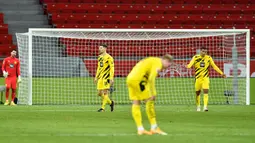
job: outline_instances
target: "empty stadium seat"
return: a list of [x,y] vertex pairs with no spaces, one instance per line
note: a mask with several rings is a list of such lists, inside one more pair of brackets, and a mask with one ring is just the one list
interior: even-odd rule
[[48,13],[60,12],[67,13],[114,13],[118,14],[119,13],[124,14],[122,13],[131,14],[142,13],[146,14],[151,13],[170,13],[177,13],[175,12],[184,13],[193,13],[195,12],[200,13],[203,11],[203,7],[199,5],[170,5],[168,6],[160,4],[161,5],[153,4],[149,5],[139,4],[131,4],[133,5],[127,4],[99,4],[95,3],[91,4],[71,3],[72,4],[64,3],[51,3],[46,5],[46,9]]
[[16,49],[16,46],[14,45],[0,45],[0,56],[4,57],[9,56],[12,50]]
[[255,2],[252,0],[206,0],[208,1],[200,0],[40,0],[42,4],[43,3],[80,3],[118,3],[135,4],[254,4]]
[[0,44],[12,44],[12,35],[0,35]]
[[0,24],[0,34],[8,34],[8,25],[6,24]]
[[146,14],[150,13],[161,14],[163,13],[168,14],[200,14],[204,13],[209,14],[242,14],[244,13],[249,14],[253,14],[255,5],[251,5],[243,4],[238,5],[224,4],[225,5],[219,4],[210,5],[212,4],[205,5],[189,4],[175,4],[173,5],[155,4],[146,5],[148,4],[117,4],[95,3],[88,4],[80,3],[50,3],[46,5],[46,11],[49,13],[59,12],[66,13],[113,13],[117,14],[119,13],[124,14],[122,13],[131,14],[143,13]]
[[57,28],[130,28],[134,29],[139,28],[145,29],[149,28],[168,29],[166,28],[179,29],[183,29],[196,28],[195,26],[191,25],[178,25],[162,24],[55,24],[54,26]]
[[255,25],[205,25],[194,25],[176,24],[178,25],[172,24],[55,24],[53,25],[57,28],[125,28],[130,29],[128,28],[134,29],[138,28],[145,29],[167,29],[223,29],[221,28],[230,29],[243,29],[247,28],[253,30],[255,27]]
[[210,15],[212,16],[204,15],[205,16],[197,15],[193,15],[195,14],[190,15],[182,14],[178,15],[170,14],[159,14],[155,15],[147,14],[127,14],[129,15],[121,14],[73,14],[57,13],[53,13],[52,16],[52,22],[56,24],[63,23],[68,23],[73,24],[71,23],[89,24],[87,23],[96,24],[119,24],[117,23],[126,24],[167,24],[171,23],[174,24],[179,24],[183,22],[189,23],[204,24],[208,23],[215,24],[238,24],[246,22],[249,23],[254,23],[255,21],[255,16],[251,15],[225,15],[224,14],[220,15]]
[[[11,51],[14,49],[16,49],[16,46],[12,45],[12,35],[9,35],[8,32],[8,25],[6,24],[4,24],[4,17],[3,13],[0,13],[0,58],[3,57],[9,56]],[[1,77],[3,75],[1,74],[0,74]]]
[[[208,1],[200,0],[40,0],[45,3],[45,10],[49,15],[51,21],[55,27],[60,28],[150,28],[195,29],[193,28],[202,29],[227,29],[231,28],[236,29],[241,29],[248,28],[252,30],[251,35],[255,34],[253,31],[255,26],[255,1],[251,0],[206,0]],[[177,51],[168,51],[169,47],[159,49],[155,48],[140,46],[133,47],[128,45],[128,48],[120,49],[125,52],[115,52],[120,50],[119,47],[113,47],[114,50],[110,48],[108,49],[111,54],[115,56],[145,56],[152,53],[152,54],[156,55],[163,52],[167,52],[179,56]],[[74,56],[93,56],[97,54],[97,47],[81,48],[81,45],[69,45],[66,42],[67,48],[67,54]],[[208,44],[207,46],[211,47],[209,52],[217,51],[217,47]],[[218,57],[222,57],[221,53],[212,53],[213,56]],[[194,47],[192,51],[183,51],[187,54],[196,52]],[[255,39],[251,39],[253,42]],[[126,52],[128,51],[134,51],[132,52]]]

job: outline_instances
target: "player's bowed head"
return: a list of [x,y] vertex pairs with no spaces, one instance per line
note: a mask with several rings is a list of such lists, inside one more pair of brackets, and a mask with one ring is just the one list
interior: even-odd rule
[[167,69],[169,66],[170,68],[170,66],[174,59],[173,56],[172,56],[168,54],[167,54],[163,56],[162,59],[162,69]]

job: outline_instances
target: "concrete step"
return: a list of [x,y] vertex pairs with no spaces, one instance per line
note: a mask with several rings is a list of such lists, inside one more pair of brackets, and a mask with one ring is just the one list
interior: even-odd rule
[[17,11],[3,10],[4,11],[0,11],[2,12],[6,15],[16,14],[25,15],[43,15],[44,14],[43,10],[31,10],[21,11]]
[[52,26],[50,25],[36,25],[29,27],[22,26],[16,25],[15,26],[11,26],[9,29],[9,33],[12,34],[13,39],[13,43],[17,43],[16,38],[16,33],[24,33],[28,32],[28,29],[31,28],[52,28]]
[[13,29],[24,28],[52,28],[52,25],[27,25],[15,24],[11,24],[13,25],[9,25],[9,29]]
[[50,28],[53,26],[49,25],[48,26],[48,21],[47,16],[44,15],[43,7],[39,4],[39,0],[0,0],[0,11],[5,14],[4,15],[4,20],[7,25],[8,23],[9,29],[9,33],[13,35],[13,43],[15,44],[17,43],[16,38],[16,33],[23,33],[28,32],[29,27],[30,28]]
[[48,20],[47,16],[43,15],[38,15],[32,14],[34,15],[30,14],[5,14],[4,19],[4,21],[15,21],[19,20],[24,21],[46,21]]
[[4,5],[0,5],[0,11],[6,11],[4,10],[13,11],[30,11],[35,10],[33,11],[39,10],[43,10],[42,6],[39,4],[28,5],[26,4],[15,4],[17,5],[13,4],[2,4]]
[[34,21],[13,21],[9,20],[5,22],[7,24],[11,26],[12,25],[18,25],[16,24],[23,25],[31,26],[42,25],[48,25],[48,21],[41,20],[39,21],[40,20]]
[[16,27],[10,27],[9,29],[9,33],[14,35],[15,37],[15,33],[23,33],[28,32],[28,29],[31,28],[51,28],[51,25],[39,25],[35,26],[35,25],[30,27],[16,26],[18,27],[14,26]]
[[36,26],[30,27],[25,28],[27,27],[18,28],[17,27],[15,28],[11,28],[9,29],[9,33],[15,36],[16,33],[24,33],[28,32],[28,29],[31,28],[51,28],[51,26],[47,25],[42,25],[39,27],[34,27]]
[[0,0],[0,5],[9,4],[28,4],[26,5],[35,4],[39,4],[39,0]]

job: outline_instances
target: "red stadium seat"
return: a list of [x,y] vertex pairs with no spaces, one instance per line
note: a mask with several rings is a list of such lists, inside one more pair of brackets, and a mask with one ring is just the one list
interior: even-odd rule
[[255,20],[255,16],[251,15],[243,15],[245,16],[237,15],[223,15],[225,14],[219,15],[210,16],[192,15],[187,15],[183,14],[179,15],[175,15],[169,14],[165,15],[161,15],[139,14],[130,14],[126,15],[122,14],[59,14],[53,13],[52,16],[52,22],[55,23],[68,23],[72,24],[73,23],[88,24],[92,22],[95,24],[119,24],[117,23],[124,24],[131,24],[130,21],[133,24],[166,24],[172,23],[173,24],[179,24],[183,22],[188,23],[205,24],[209,23],[214,24],[222,24],[220,23],[228,24],[249,22],[253,23]]
[[138,14],[136,13],[145,14],[151,13],[158,14],[199,14],[203,13],[210,14],[218,14],[216,13],[223,14],[241,14],[245,12],[246,13],[253,13],[254,5],[244,5],[246,4],[238,5],[233,5],[227,4],[223,5],[219,4],[209,5],[185,4],[164,5],[162,4],[152,4],[148,5],[142,4],[122,4],[92,3],[88,4],[80,3],[51,3],[47,4],[47,9],[48,13],[60,12],[65,13],[95,13],[93,14],[102,13],[107,14],[111,13],[120,14]]
[[8,34],[8,25],[6,24],[0,24],[0,34]]
[[[162,29],[166,28],[179,29],[207,29],[232,28],[239,29],[248,28],[252,30],[252,36],[255,25],[255,18],[254,13],[255,5],[255,1],[251,0],[209,0],[205,1],[201,0],[128,0],[53,0],[44,0],[49,2],[47,5],[47,12],[52,14],[52,23],[58,28],[158,28]],[[145,56],[149,54],[157,55],[161,53],[168,52],[181,57],[177,51],[167,51],[170,47],[160,48],[155,48],[140,46],[133,47],[129,46],[132,49],[124,49],[124,51],[135,51],[133,52],[126,52],[122,53],[112,49],[108,49],[110,53],[115,56]],[[96,55],[97,48],[87,49],[77,47],[73,49],[78,51],[68,53],[77,56],[91,56]],[[216,48],[218,47],[213,47],[212,43],[208,43],[207,46]],[[213,56],[222,56],[218,53],[214,53]],[[76,53],[86,53],[82,55]],[[119,50],[118,46],[113,48],[115,48]],[[193,48],[192,53],[196,50]],[[187,50],[187,54],[191,54]]]
[[240,6],[242,10],[241,9],[241,13],[246,14],[254,14],[255,5],[253,4],[254,5],[245,4],[243,5],[238,5]]
[[52,16],[52,22],[55,23],[90,23],[92,20],[95,24],[94,20],[101,24],[106,22],[110,24],[117,24],[118,22],[125,23],[130,23],[128,22],[137,23],[141,23],[146,22],[150,23],[152,22],[156,23],[157,21],[163,23],[163,22],[167,23],[168,21],[168,19],[163,18],[166,17],[173,17],[173,15],[156,15],[144,14],[136,15],[132,14],[127,15],[115,14],[113,15],[101,14],[57,14],[53,13]]
[[230,0],[206,0],[208,1],[200,0],[109,0],[111,1],[107,0],[40,0],[42,4],[43,3],[64,3],[68,2],[73,3],[118,3],[135,4],[255,4],[255,2],[252,0],[234,0],[236,1]]
[[12,35],[0,35],[0,44],[12,44]]
[[77,3],[72,4],[56,3],[58,4],[53,3],[55,4],[47,4],[47,9],[48,13],[60,12],[67,13],[102,13],[106,14],[109,13],[122,14],[126,13],[130,14],[145,13],[143,14],[150,13],[165,13],[168,11],[168,7],[167,7],[164,5],[146,5],[138,4],[134,5],[126,4],[75,4]]
[[12,35],[0,35],[0,44],[12,44]]
[[9,56],[12,50],[16,49],[16,46],[14,45],[0,45],[0,56],[5,57],[5,56]]
[[83,3],[83,1],[81,0],[70,0],[70,3]]

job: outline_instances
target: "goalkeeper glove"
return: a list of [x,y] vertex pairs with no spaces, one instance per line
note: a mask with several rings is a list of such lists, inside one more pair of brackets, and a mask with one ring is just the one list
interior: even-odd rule
[[110,89],[109,90],[111,95],[116,89],[113,87],[115,86],[110,86]]
[[18,76],[18,82],[19,84],[22,80],[21,81],[21,76]]
[[6,79],[8,76],[8,72],[4,71],[3,70],[3,75]]

